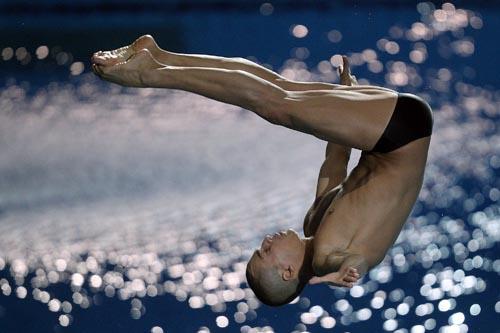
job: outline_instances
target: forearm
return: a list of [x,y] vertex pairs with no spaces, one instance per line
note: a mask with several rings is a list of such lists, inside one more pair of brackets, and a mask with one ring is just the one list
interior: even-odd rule
[[321,166],[318,178],[316,193],[316,198],[317,198],[323,195],[327,192],[341,184],[347,175],[347,168],[351,152],[351,148],[330,142],[327,145],[325,155],[325,160]]
[[343,158],[338,157],[338,159],[327,158],[322,165],[319,172],[317,185],[316,192],[316,197],[320,197],[332,189],[340,185],[347,175],[347,165],[349,157],[348,155],[344,161]]

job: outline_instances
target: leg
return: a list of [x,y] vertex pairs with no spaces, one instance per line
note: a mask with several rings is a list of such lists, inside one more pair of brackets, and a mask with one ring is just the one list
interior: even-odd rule
[[271,122],[313,135],[322,139],[347,146],[365,150],[370,150],[381,135],[391,116],[396,101],[397,93],[371,86],[347,87],[343,89],[308,91],[287,91],[278,86],[255,75],[244,71],[212,68],[163,66],[155,61],[148,50],[141,50],[124,63],[112,66],[95,66],[98,74],[106,80],[128,86],[179,89],[202,95],[215,100],[239,106],[252,111]]
[[279,74],[245,58],[239,57],[228,58],[224,57],[208,55],[184,54],[169,52],[158,47],[153,56],[161,63],[172,66],[185,67],[207,67],[234,70],[241,70],[255,75],[278,86],[284,90],[293,91],[316,90],[336,89],[340,85],[320,82],[304,82],[289,80]]
[[185,54],[170,52],[159,47],[151,35],[145,35],[140,37],[130,45],[112,51],[100,52],[95,53],[92,59],[93,62],[100,65],[113,65],[127,60],[135,53],[143,49],[149,50],[155,60],[163,65],[179,67],[204,67],[234,70],[241,70],[255,75],[280,87],[285,90],[291,91],[314,90],[321,90],[334,89],[340,86],[336,84],[317,82],[302,82],[289,80],[275,72],[268,69],[256,63],[241,57],[229,58],[210,55]]
[[[316,199],[310,210],[316,208],[318,202],[324,194],[339,185],[344,180],[347,175],[347,166],[350,158],[351,148],[337,144],[329,141],[326,147],[325,160],[320,169],[316,192]],[[351,73],[348,60],[344,55],[343,60],[343,66],[339,68],[340,85],[350,86],[354,86],[358,85],[355,77]]]
[[[255,75],[285,90],[290,91],[324,90],[337,89],[343,89],[344,83],[338,84],[319,82],[305,82],[289,80],[282,76],[256,63],[241,57],[228,58],[224,57],[209,55],[183,54],[171,52],[161,49],[151,35],[143,35],[130,45],[111,51],[104,52],[100,51],[94,54],[92,58],[92,62],[104,66],[114,65],[127,60],[134,54],[143,49],[147,49],[158,63],[168,66],[183,67],[202,67],[244,71]],[[378,87],[378,89],[390,91],[386,88]],[[349,76],[349,80],[353,80],[357,83],[353,77]],[[350,87],[354,84],[348,84]],[[356,90],[352,86],[352,90]]]

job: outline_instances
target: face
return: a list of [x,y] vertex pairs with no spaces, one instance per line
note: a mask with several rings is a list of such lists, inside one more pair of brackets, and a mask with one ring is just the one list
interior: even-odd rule
[[262,242],[260,248],[255,251],[250,260],[250,269],[253,275],[257,272],[268,267],[277,267],[281,270],[288,270],[292,265],[297,272],[302,263],[305,247],[303,242],[295,231],[291,229],[284,231],[278,232],[272,235],[267,235]]

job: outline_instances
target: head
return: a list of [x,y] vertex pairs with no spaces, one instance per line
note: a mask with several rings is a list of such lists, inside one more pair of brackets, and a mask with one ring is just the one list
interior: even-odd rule
[[273,306],[278,306],[288,303],[301,293],[309,278],[306,274],[304,264],[306,256],[306,240],[301,238],[294,230],[290,229],[271,235],[267,235],[262,242],[261,247],[254,252],[247,265],[246,274],[247,280],[249,285],[259,299],[265,304]]

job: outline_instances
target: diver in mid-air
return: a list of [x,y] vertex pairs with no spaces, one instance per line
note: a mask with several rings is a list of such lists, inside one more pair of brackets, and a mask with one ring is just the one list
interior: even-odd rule
[[[219,101],[239,106],[253,112],[272,123],[313,135],[328,142],[325,160],[320,170],[315,200],[304,219],[304,239],[291,229],[266,236],[260,248],[254,252],[247,265],[247,283],[263,303],[276,306],[288,303],[297,296],[308,282],[314,284],[324,282],[338,286],[350,287],[370,269],[380,263],[396,239],[412,209],[421,188],[433,126],[432,112],[427,103],[415,95],[402,93],[378,86],[357,85],[355,78],[351,75],[347,58],[343,57],[344,65],[340,71],[341,85],[317,82],[299,82],[289,80],[278,74],[244,58],[228,58],[204,55],[179,54],[162,50],[150,35],[139,38],[130,45],[111,51],[95,53],[92,58],[93,70],[102,79],[125,86],[176,89],[188,91]],[[352,147],[363,151],[356,167],[347,176],[347,166]]]

